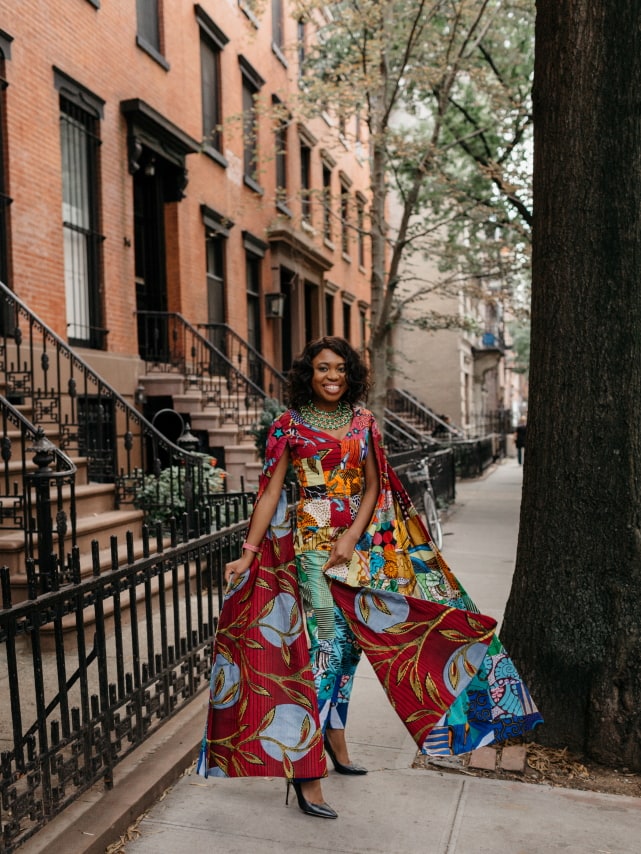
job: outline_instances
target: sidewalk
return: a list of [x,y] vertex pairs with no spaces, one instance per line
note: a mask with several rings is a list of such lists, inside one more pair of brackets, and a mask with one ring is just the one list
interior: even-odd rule
[[[26,852],[63,851],[67,854],[103,852],[107,844],[117,842],[124,825],[149,808],[139,826],[140,838],[124,845],[127,854],[192,854],[196,851],[268,854],[311,852],[402,854],[525,854],[630,854],[639,850],[641,799],[585,792],[412,768],[417,748],[390,707],[369,664],[364,660],[358,671],[347,732],[353,759],[369,768],[368,776],[352,778],[330,773],[323,790],[328,801],[340,814],[337,822],[306,817],[292,800],[285,808],[283,779],[202,780],[192,772],[180,778],[165,796],[151,805],[171,779],[170,763],[175,776],[183,755],[183,770],[195,757],[205,719],[207,697],[193,701],[188,717],[165,724],[163,742],[135,752],[146,755],[117,767],[115,788],[110,792],[91,792],[81,804],[74,805],[22,848]],[[509,591],[515,557],[522,470],[509,459],[479,480],[457,484],[457,506],[445,524],[444,555],[481,610],[501,619]]]

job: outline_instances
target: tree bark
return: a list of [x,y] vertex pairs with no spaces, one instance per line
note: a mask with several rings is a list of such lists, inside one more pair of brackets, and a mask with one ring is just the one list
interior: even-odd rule
[[538,0],[534,89],[534,210],[531,361],[527,443],[517,564],[502,635],[546,720],[538,736],[541,742],[580,751],[605,764],[641,770],[641,36],[641,8],[637,0]]

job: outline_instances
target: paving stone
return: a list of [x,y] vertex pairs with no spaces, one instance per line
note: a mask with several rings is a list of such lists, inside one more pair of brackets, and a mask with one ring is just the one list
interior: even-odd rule
[[502,770],[513,772],[524,773],[526,768],[526,759],[527,757],[525,745],[512,745],[503,748],[501,753],[500,766]]
[[482,747],[472,751],[470,756],[469,767],[484,770],[494,771],[496,767],[497,753],[495,749],[491,747]]

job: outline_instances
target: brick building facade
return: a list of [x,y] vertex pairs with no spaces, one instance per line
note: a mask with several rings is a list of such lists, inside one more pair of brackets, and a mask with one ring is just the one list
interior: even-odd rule
[[344,335],[358,348],[363,344],[369,295],[369,257],[363,234],[367,213],[368,166],[354,128],[342,128],[332,114],[303,122],[295,108],[309,27],[289,16],[286,0],[274,0],[255,12],[244,1],[132,0],[0,0],[0,278],[38,315],[126,396],[133,396],[147,346],[138,312],[179,312],[190,324],[227,323],[278,369],[285,369],[308,338],[325,333]]

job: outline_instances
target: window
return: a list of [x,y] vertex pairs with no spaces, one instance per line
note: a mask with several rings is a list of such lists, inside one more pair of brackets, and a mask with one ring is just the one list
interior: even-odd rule
[[341,183],[341,196],[340,200],[341,216],[341,249],[344,256],[347,260],[349,257],[349,188],[343,183]]
[[311,221],[311,148],[301,139],[300,148],[300,165],[301,173],[300,177],[301,195],[301,213],[303,221],[309,224]]
[[103,102],[56,70],[55,84],[60,93],[60,131],[62,166],[62,206],[65,288],[68,336],[71,343],[103,349],[105,343],[100,297],[101,283],[101,246],[104,238],[99,232],[99,121],[103,113]]
[[367,338],[367,308],[361,305],[359,307],[359,315],[360,337],[360,345],[363,352],[366,346]]
[[285,46],[284,27],[284,19],[283,0],[271,0],[272,12],[272,50],[283,65],[287,68],[288,64],[283,52]]
[[136,0],[137,20],[137,45],[151,56],[167,70],[170,66],[162,55],[160,14],[159,5],[159,0]]
[[326,241],[331,242],[332,238],[332,198],[331,181],[332,175],[331,168],[327,163],[323,162],[322,169],[322,177],[323,193],[322,197],[323,205],[323,236]]
[[334,295],[330,293],[325,293],[325,323],[326,333],[329,337],[334,335],[334,306],[335,300]]
[[6,130],[6,98],[5,91],[8,85],[5,78],[5,59],[10,57],[10,43],[8,38],[0,38],[0,281],[10,287],[9,244],[10,224],[9,220],[11,200],[7,193],[8,178],[7,173]]
[[351,304],[347,302],[343,302],[342,306],[343,332],[343,336],[347,341],[351,341]]
[[243,140],[243,152],[244,182],[256,192],[263,192],[256,178],[258,163],[258,120],[255,102],[256,97],[264,81],[241,55],[239,59],[241,67],[242,79]]
[[358,264],[361,268],[365,267],[365,201],[361,196],[357,194],[357,248]]
[[[247,331],[247,341],[257,354],[261,352],[261,271],[264,255],[268,247],[265,243],[245,230],[242,237],[245,250],[246,266]],[[250,360],[247,369],[252,380],[262,387],[261,367],[258,361]]]
[[306,27],[305,22],[302,18],[297,21],[297,43],[298,65],[298,77],[300,81],[304,75],[306,54]]
[[202,109],[202,130],[205,149],[224,165],[227,163],[220,157],[215,155],[223,152],[223,142],[221,126],[222,120],[222,96],[221,51],[228,42],[227,38],[207,14],[197,4],[196,9],[196,15],[200,29],[201,85]]
[[[286,208],[288,183],[287,178],[288,138],[288,128],[289,122],[287,118],[277,112],[276,122],[275,139],[276,201],[279,208],[285,213],[290,213]],[[277,106],[277,111],[283,108]],[[278,101],[273,102],[278,105]]]

